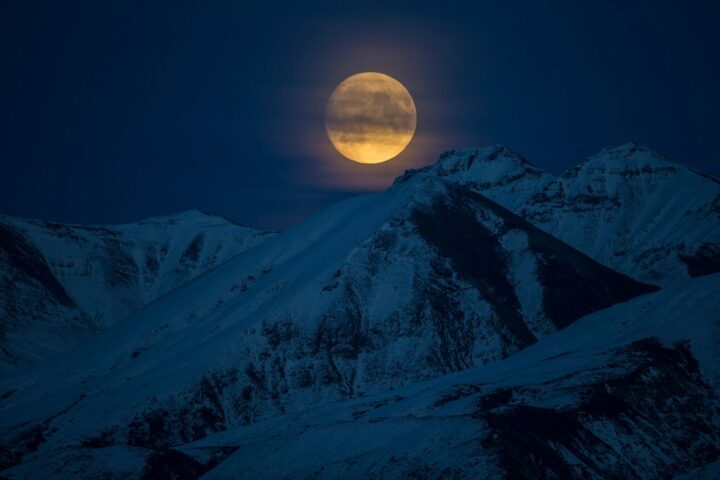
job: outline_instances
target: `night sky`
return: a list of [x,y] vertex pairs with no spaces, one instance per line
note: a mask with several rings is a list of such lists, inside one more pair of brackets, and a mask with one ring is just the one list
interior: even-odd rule
[[[720,174],[720,38],[718,2],[481,2],[400,2],[389,6],[360,1],[298,7],[272,2],[186,2],[182,1],[46,2],[0,0],[0,213],[77,223],[118,223],[195,208],[217,212],[251,226],[285,228],[341,198],[387,187],[402,170],[434,162],[443,150],[499,143],[509,146],[545,170],[556,174],[605,147],[634,140],[709,173]],[[385,165],[358,165],[340,156],[327,141],[323,121],[325,103],[332,89],[347,76],[364,71],[383,72],[401,81],[414,97],[418,114],[417,135],[406,151]]]

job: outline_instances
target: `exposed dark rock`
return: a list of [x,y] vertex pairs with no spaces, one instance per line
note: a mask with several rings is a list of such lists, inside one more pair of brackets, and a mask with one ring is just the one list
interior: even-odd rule
[[513,287],[508,280],[508,263],[497,236],[488,231],[475,217],[475,212],[466,205],[465,201],[481,197],[467,190],[463,192],[471,198],[463,198],[453,190],[450,202],[436,198],[429,209],[418,209],[413,212],[412,219],[422,237],[438,249],[441,255],[451,260],[454,269],[476,288],[493,306],[501,323],[512,335],[512,343],[523,349],[537,340],[520,316],[520,305]]
[[583,316],[644,294],[657,291],[658,287],[636,281],[601,264],[572,247],[560,241],[495,203],[477,194],[477,200],[504,217],[509,226],[516,228],[522,228],[528,235],[530,247],[541,260],[538,265],[543,287],[543,305],[548,316],[558,328],[563,328]]
[[691,277],[695,277],[720,272],[720,245],[708,242],[703,244],[694,252],[690,254],[679,254],[679,258],[684,262]]
[[191,262],[197,262],[201,253],[204,241],[204,234],[197,234],[191,242],[183,252],[180,259],[180,264]]
[[81,447],[88,448],[102,448],[107,447],[113,445],[117,442],[116,435],[118,428],[112,428],[102,432],[97,435],[84,439],[81,443]]
[[[61,305],[70,306],[75,305],[73,300],[52,273],[45,259],[38,249],[28,241],[19,233],[9,226],[0,223],[0,253],[10,267],[14,269],[27,280],[33,280],[42,285]],[[9,291],[3,289],[4,293]]]
[[[633,343],[617,355],[617,365],[625,373],[575,388],[571,393],[579,400],[567,407],[555,409],[528,403],[508,404],[510,398],[504,390],[492,401],[482,401],[478,418],[484,419],[493,431],[486,437],[485,446],[498,452],[499,464],[507,478],[520,479],[578,478],[664,478],[720,459],[720,428],[714,418],[718,405],[717,396],[704,381],[697,363],[688,347],[683,344],[665,348],[657,339],[648,338]],[[658,458],[638,459],[623,451],[627,444],[641,448],[648,442],[647,450],[663,452]]]
[[189,392],[187,401],[182,402],[180,407],[171,407],[156,400],[152,402],[154,406],[135,416],[128,424],[125,444],[159,450],[175,445],[200,439],[211,433],[221,431],[227,427],[227,419],[222,397],[226,388],[237,383],[239,378],[239,373],[235,368],[203,377],[195,387]]
[[207,467],[201,464],[187,455],[173,449],[167,449],[151,453],[148,459],[142,475],[143,480],[167,479],[170,480],[193,480],[198,479],[201,475],[207,471]]
[[67,413],[78,405],[85,397],[84,393],[69,405],[61,410],[42,421],[32,425],[18,425],[15,434],[10,434],[0,445],[0,470],[16,465],[21,462],[23,457],[27,454],[37,451],[40,446],[47,441],[47,435],[52,432],[51,423],[57,418]]

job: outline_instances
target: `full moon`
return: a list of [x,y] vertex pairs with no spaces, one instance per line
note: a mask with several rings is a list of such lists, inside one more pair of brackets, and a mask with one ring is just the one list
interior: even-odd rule
[[325,124],[328,137],[338,152],[349,159],[360,163],[371,164],[381,163],[391,159],[401,153],[407,146],[413,137],[416,127],[416,108],[410,93],[400,82],[385,74],[372,72],[354,74],[342,81],[333,91],[328,101],[325,116]]

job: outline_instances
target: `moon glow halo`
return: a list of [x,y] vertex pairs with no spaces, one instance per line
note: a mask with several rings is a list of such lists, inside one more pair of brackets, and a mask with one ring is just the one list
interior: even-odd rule
[[325,123],[327,135],[337,151],[349,159],[359,163],[372,164],[381,163],[393,158],[402,152],[411,141],[415,131],[417,119],[415,104],[409,92],[400,82],[385,74],[373,72],[365,72],[350,76],[341,82],[332,93],[328,101],[325,114]]

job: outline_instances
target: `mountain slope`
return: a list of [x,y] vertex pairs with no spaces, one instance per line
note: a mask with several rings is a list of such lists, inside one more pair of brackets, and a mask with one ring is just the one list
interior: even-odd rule
[[594,314],[501,362],[424,382],[371,398],[329,404],[318,409],[220,433],[178,449],[210,470],[203,478],[230,478],[239,475],[268,478],[584,478],[672,478],[683,472],[705,470],[711,478],[720,471],[720,367],[716,360],[720,350],[720,323],[716,313],[720,305],[720,274],[693,280]]
[[584,163],[570,169],[524,206],[519,212],[528,220],[606,265],[645,281],[658,282],[720,271],[720,180],[697,172],[682,164],[670,161],[646,148],[635,144],[627,144],[616,148],[605,149]]
[[19,372],[0,383],[5,393],[0,424],[8,465],[37,449],[38,453],[72,441],[160,448],[200,438],[206,434],[336,399],[365,395],[398,387],[410,382],[495,361],[531,344],[588,313],[655,289],[613,272],[539,230],[503,208],[465,188],[437,178],[423,176],[399,182],[387,192],[358,197],[333,206],[303,224],[240,255],[161,298],[58,361]]
[[558,179],[534,166],[508,148],[499,145],[478,149],[451,151],[443,154],[437,163],[425,168],[406,172],[405,177],[420,175],[433,175],[464,185],[506,207],[556,237],[573,246],[603,264],[641,280],[653,283],[663,283],[720,271],[720,180],[668,159],[640,145],[631,143],[617,147],[605,149],[585,162],[569,169]]
[[[0,299],[5,305],[2,319],[6,329],[15,332],[12,338],[0,339],[0,348],[14,350],[13,355],[0,362],[0,368],[6,370],[19,363],[61,351],[83,338],[111,325],[167,292],[273,235],[273,232],[261,232],[235,224],[221,217],[196,211],[189,211],[178,215],[152,218],[135,224],[108,226],[82,226],[0,217],[0,227],[3,233],[3,257],[0,264],[8,279]],[[34,280],[43,284],[46,290],[9,280],[9,273],[19,268],[43,273]]]
[[[20,234],[0,223],[0,296],[0,373],[24,361],[42,358],[65,349],[100,329],[95,322],[85,314],[54,276],[41,253]],[[38,331],[43,331],[44,335],[33,335]]]
[[271,236],[274,232],[262,232],[236,224],[224,218],[194,210],[171,216],[155,217],[133,224],[100,226],[67,225],[40,221],[12,219],[4,216],[0,221],[23,235],[41,251],[58,280],[90,316],[98,318],[103,325],[108,326],[172,289]]
[[716,360],[720,351],[720,321],[716,313],[720,307],[720,273],[678,283],[668,288],[592,314],[508,358],[489,365],[452,373],[370,397],[346,400],[228,430],[169,450],[95,443],[70,444],[28,455],[24,463],[1,473],[8,478],[49,478],[60,473],[69,477],[144,478],[160,477],[217,479],[228,478],[383,478],[529,479],[544,478],[602,479],[607,478],[715,478],[720,470],[720,365]]

